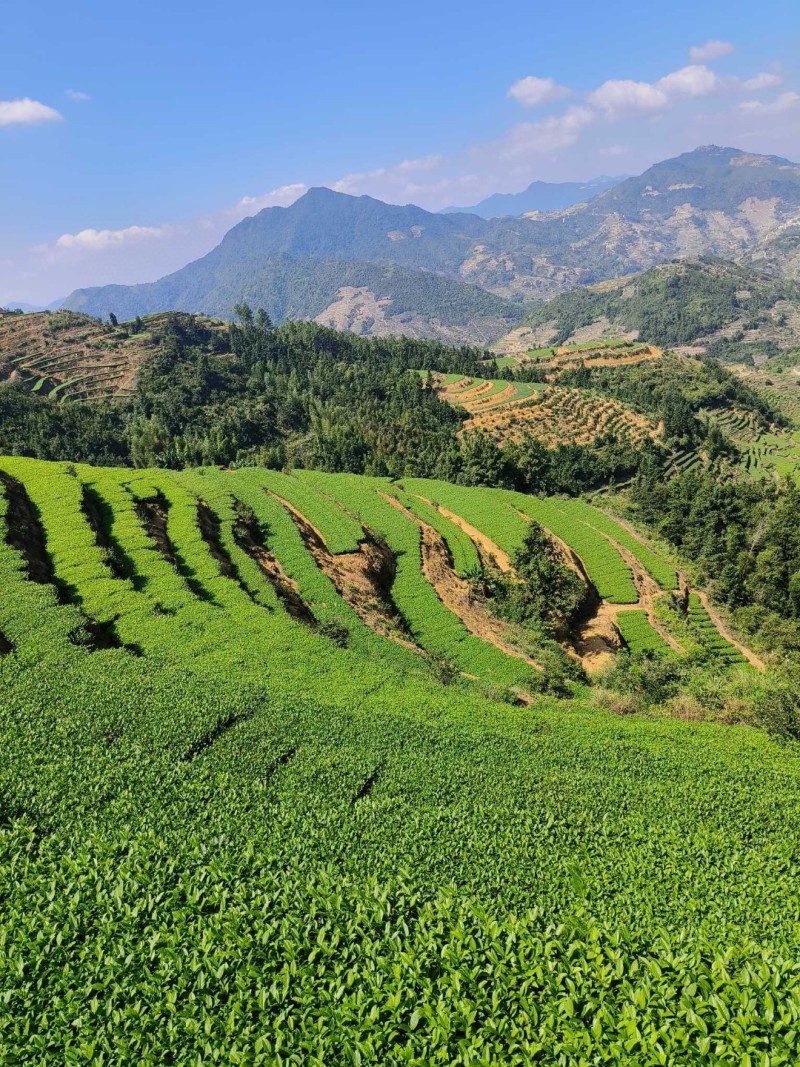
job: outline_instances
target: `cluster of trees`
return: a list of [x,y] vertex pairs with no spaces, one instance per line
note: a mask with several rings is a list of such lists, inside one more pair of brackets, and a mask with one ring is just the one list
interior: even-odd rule
[[579,388],[588,388],[617,399],[663,423],[665,441],[678,447],[707,447],[712,452],[720,447],[719,435],[710,429],[703,412],[732,407],[755,414],[765,429],[770,423],[782,421],[780,415],[748,385],[714,360],[707,357],[695,360],[682,359],[669,353],[657,361],[630,365],[587,368],[583,366],[562,372],[558,379],[559,384]]
[[437,477],[466,484],[501,486],[539,492],[574,492],[612,480],[626,479],[638,468],[643,456],[608,438],[587,447],[566,445],[550,451],[532,437],[501,449],[491,437],[481,434],[458,435],[464,416],[439,398],[418,370],[485,375],[482,349],[404,338],[365,338],[328,329],[311,322],[288,322],[275,328],[267,314],[241,304],[227,334],[190,315],[166,318],[153,355],[141,366],[134,397],[111,405],[93,403],[57,403],[12,386],[0,387],[0,452],[100,464],[173,467],[213,464],[311,468],[376,475]]
[[745,633],[758,636],[762,646],[800,651],[800,491],[788,478],[782,484],[767,480],[760,482],[720,469],[687,473],[667,481],[659,469],[646,463],[632,485],[632,500],[644,522],[680,549],[685,558],[691,560],[701,581],[709,584],[715,596],[730,608],[737,626]]

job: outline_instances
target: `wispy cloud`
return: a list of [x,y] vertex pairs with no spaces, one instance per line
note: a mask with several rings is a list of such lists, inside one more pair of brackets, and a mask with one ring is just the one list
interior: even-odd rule
[[750,78],[745,80],[742,84],[743,89],[749,91],[758,91],[777,87],[783,83],[783,78],[781,74],[776,72],[758,72]]
[[294,183],[281,186],[267,193],[255,196],[245,196],[240,199],[234,209],[234,213],[253,214],[268,207],[281,206],[285,207],[290,205],[308,190],[308,186],[303,183]]
[[91,95],[85,92],[73,89],[67,89],[65,92],[65,96],[70,100],[74,102],[85,102],[91,99]]
[[336,191],[361,196],[379,180],[383,189],[390,190],[395,194],[413,187],[414,175],[429,173],[443,162],[443,157],[436,155],[429,155],[421,158],[403,160],[394,165],[346,175],[334,182],[330,187]]
[[31,125],[62,120],[63,116],[54,108],[29,98],[23,98],[18,100],[8,101],[0,101],[0,126],[21,125]]
[[745,101],[739,104],[740,110],[749,114],[780,114],[797,109],[800,105],[800,93],[790,91],[781,94],[771,101],[767,102],[755,101]]
[[501,140],[495,143],[496,152],[502,159],[516,160],[521,158],[548,154],[576,143],[582,132],[596,120],[596,114],[591,108],[580,105],[573,105],[560,115],[551,116],[538,122],[530,123],[521,123],[511,128]]
[[99,229],[88,228],[73,234],[67,233],[60,236],[55,242],[55,247],[59,249],[83,249],[92,251],[103,250],[132,242],[141,242],[162,238],[169,235],[172,228],[168,226],[154,227],[133,225],[123,229]]
[[689,57],[692,63],[701,63],[713,60],[732,53],[736,47],[730,42],[717,39],[711,39],[700,45],[691,47],[689,53]]
[[533,107],[561,99],[572,95],[572,90],[558,84],[550,77],[526,76],[515,82],[509,89],[507,95],[527,107]]

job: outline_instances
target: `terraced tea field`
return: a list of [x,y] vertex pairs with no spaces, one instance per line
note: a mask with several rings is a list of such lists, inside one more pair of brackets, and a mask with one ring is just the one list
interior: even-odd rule
[[772,367],[768,363],[758,366],[734,365],[731,369],[744,381],[759,393],[779,412],[794,425],[800,426],[800,374],[796,366],[786,366]]
[[495,358],[498,367],[510,367],[534,364],[547,371],[549,376],[553,377],[563,370],[583,364],[588,367],[618,366],[660,359],[664,352],[655,346],[643,342],[608,339],[529,349],[514,355],[500,355]]
[[600,436],[610,435],[617,440],[634,446],[646,437],[659,438],[661,430],[657,425],[620,402],[588,391],[538,383],[513,382],[452,375],[434,375],[433,380],[440,397],[453,405],[464,409],[470,415],[463,426],[465,431],[484,431],[500,442],[520,439],[526,434],[532,434],[551,447],[564,443],[588,444]]
[[[127,324],[115,327],[79,313],[61,311],[21,315],[0,314],[0,380],[18,381],[32,391],[56,399],[112,399],[129,395],[141,361],[156,352],[160,330],[168,317],[165,313],[144,318],[141,332],[131,333]],[[205,325],[221,329],[226,327],[204,319]]]
[[[800,758],[757,730],[610,714],[591,707],[581,684],[567,700],[538,695],[539,668],[468,597],[469,576],[481,569],[507,570],[532,518],[548,529],[632,646],[678,656],[652,606],[683,582],[654,546],[589,504],[418,480],[265,471],[103,469],[7,458],[0,460],[0,1044],[9,1063],[404,1063],[415,1064],[644,1063],[794,1063],[800,1012],[800,968],[797,963]],[[685,626],[695,622],[718,652],[720,670],[741,670],[701,601],[690,597]]]
[[741,466],[754,477],[789,477],[795,480],[800,479],[800,429],[790,428],[765,431],[755,418],[744,413],[730,410],[721,412],[708,412],[710,417],[736,445],[741,455]]

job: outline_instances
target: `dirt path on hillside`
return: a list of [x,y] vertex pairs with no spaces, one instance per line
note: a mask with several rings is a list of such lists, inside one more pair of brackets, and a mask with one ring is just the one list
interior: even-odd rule
[[321,533],[296,508],[272,492],[267,491],[283,505],[291,517],[305,545],[319,568],[331,581],[340,597],[359,617],[363,623],[375,632],[420,655],[426,656],[425,651],[414,641],[392,599],[391,590],[395,574],[395,559],[388,547],[379,544],[364,531],[365,536],[357,552],[333,555],[329,550]]
[[739,650],[742,655],[747,659],[750,664],[760,670],[764,670],[766,665],[760,658],[736,638],[732,634],[716,610],[712,605],[707,594],[702,591],[694,590],[706,611],[723,638]]
[[464,625],[471,634],[491,644],[509,656],[521,659],[537,670],[542,670],[541,666],[511,644],[511,630],[507,624],[489,613],[481,602],[473,596],[469,581],[458,577],[453,570],[449,551],[445,542],[439,533],[403,506],[396,498],[380,493],[379,495],[419,527],[421,532],[420,549],[423,573],[441,601]]
[[[752,665],[761,670],[765,669],[764,661],[758,657],[755,653],[733,636],[717,611],[711,603],[707,593],[690,587],[686,576],[680,569],[675,567],[680,589],[685,589],[687,598],[690,592],[696,592],[700,600],[712,621],[722,636],[741,652],[741,653]],[[610,516],[633,536],[640,543],[647,547],[652,548],[648,541],[628,522],[615,515]],[[625,550],[615,542],[611,541],[624,554]],[[662,632],[662,636],[669,636]],[[676,643],[671,642],[675,648]]]
[[423,497],[418,498],[432,507],[462,530],[475,544],[481,558],[485,565],[494,565],[504,573],[513,573],[513,567],[510,557],[504,552],[489,538],[458,515]]

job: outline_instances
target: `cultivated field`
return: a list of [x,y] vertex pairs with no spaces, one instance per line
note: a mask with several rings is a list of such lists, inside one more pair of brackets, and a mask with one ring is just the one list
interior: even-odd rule
[[533,364],[544,369],[552,376],[563,370],[582,364],[589,367],[616,366],[644,362],[661,358],[663,351],[656,346],[642,342],[619,339],[606,339],[528,349],[515,355],[500,355],[495,358],[498,367],[519,367]]
[[[619,643],[679,658],[684,631],[717,652],[720,672],[745,670],[718,625],[666,559],[632,530],[582,501],[540,498],[424,480],[244,470],[136,471],[0,458],[0,888],[1,1046],[9,1062],[529,1064],[745,1062],[794,1063],[800,1006],[796,877],[800,759],[755,730],[612,714],[591,707],[583,684],[567,700],[538,695],[539,665],[468,596],[470,575],[508,569],[532,519],[546,528],[615,624]],[[660,619],[666,602],[682,621],[673,635]]]
[[433,375],[434,385],[442,399],[465,410],[469,416],[464,425],[464,431],[484,431],[501,443],[511,440],[519,440],[526,434],[532,434],[551,448],[564,443],[588,444],[603,436],[634,446],[646,437],[659,438],[661,431],[659,426],[617,400],[586,390],[541,383],[513,382],[452,375]]
[[[112,399],[130,395],[138,368],[142,361],[155,353],[160,343],[159,334],[167,319],[176,317],[174,313],[146,316],[138,330],[132,322],[115,327],[85,315],[66,311],[18,315],[0,313],[0,380],[17,381],[35,393],[55,399]],[[204,325],[214,327],[212,320],[202,319]],[[226,329],[220,322],[217,328]],[[191,317],[178,315],[178,319]]]

